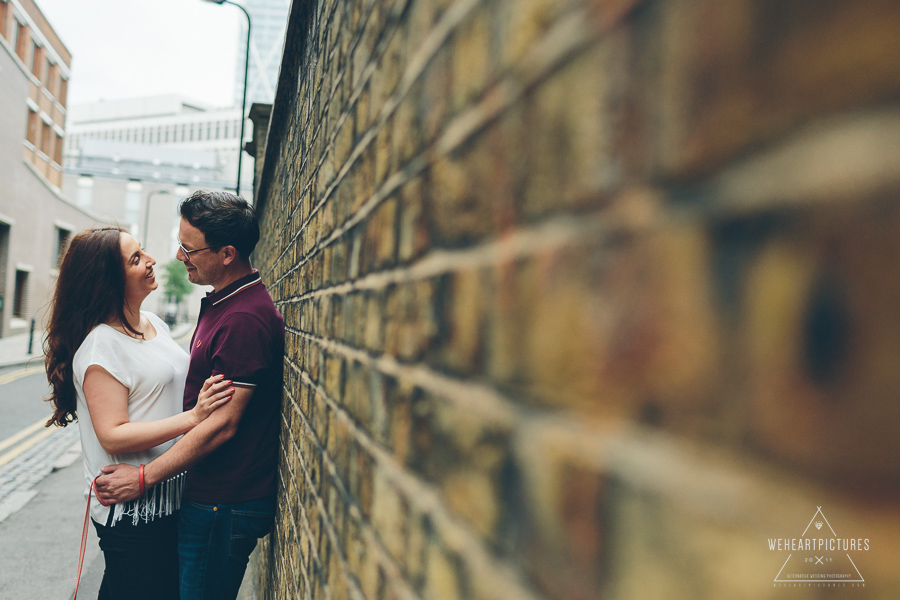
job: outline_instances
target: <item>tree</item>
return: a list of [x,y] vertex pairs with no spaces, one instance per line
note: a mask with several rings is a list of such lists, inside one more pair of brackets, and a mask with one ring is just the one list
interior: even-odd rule
[[170,314],[167,309],[166,320],[170,325],[174,323],[179,310],[180,304],[191,291],[192,286],[187,277],[187,273],[183,264],[177,260],[173,260],[165,265],[164,270],[165,277],[164,288],[164,293],[170,302],[175,302],[175,309],[174,314]]

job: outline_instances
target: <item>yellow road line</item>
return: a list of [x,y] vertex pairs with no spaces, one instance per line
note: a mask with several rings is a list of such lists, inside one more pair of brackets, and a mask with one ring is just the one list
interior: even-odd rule
[[43,418],[1,442],[0,443],[0,451],[2,451],[41,428],[49,418]]
[[6,453],[7,454],[0,455],[0,466],[2,466],[9,462],[44,439],[56,432],[58,428],[54,427],[53,428],[49,428],[33,436],[23,443]]
[[4,385],[21,378],[32,375],[37,373],[44,372],[44,367],[42,364],[41,366],[31,367],[11,372],[4,375],[0,376],[0,385]]

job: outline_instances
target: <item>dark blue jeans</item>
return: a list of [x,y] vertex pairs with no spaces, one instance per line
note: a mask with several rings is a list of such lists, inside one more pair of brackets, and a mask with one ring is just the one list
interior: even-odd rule
[[275,497],[228,504],[207,504],[187,500],[182,502],[178,527],[178,552],[180,567],[181,600],[233,600],[237,596],[249,558],[259,539],[270,532],[274,523]]

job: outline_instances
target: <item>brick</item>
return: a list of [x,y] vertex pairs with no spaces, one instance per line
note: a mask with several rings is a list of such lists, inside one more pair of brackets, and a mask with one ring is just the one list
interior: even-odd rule
[[389,447],[393,452],[396,461],[401,464],[406,464],[410,459],[410,452],[412,448],[414,423],[413,406],[418,400],[422,391],[401,382],[388,388],[388,393],[386,397],[389,422],[388,437]]
[[464,597],[460,579],[459,564],[455,561],[434,542],[428,545],[427,556],[427,566],[425,590],[423,595],[425,600],[459,600]]
[[378,130],[375,141],[375,180],[374,184],[377,189],[384,183],[386,178],[395,168],[395,157],[392,152],[393,146],[391,138],[392,132],[391,124],[387,124]]
[[421,86],[421,83],[415,83],[397,106],[392,120],[393,130],[394,151],[396,155],[398,167],[402,167],[409,163],[411,159],[415,157],[424,144],[418,120],[417,108]]
[[379,270],[392,265],[396,262],[396,253],[397,245],[396,234],[397,228],[396,224],[398,203],[397,198],[392,196],[381,202],[368,219],[365,225],[365,239],[362,249],[361,268],[362,272],[369,272]]
[[405,501],[392,484],[377,470],[374,479],[371,523],[379,539],[393,558],[399,561],[405,558],[407,538],[407,517],[408,507]]
[[371,421],[371,405],[369,396],[368,371],[363,365],[354,361],[349,361],[347,368],[344,405],[347,410],[359,423],[366,424]]
[[[707,172],[748,147],[766,141],[792,125],[798,125],[811,117],[843,109],[853,104],[871,102],[894,95],[900,87],[900,42],[893,33],[900,22],[900,6],[888,0],[822,3],[806,0],[791,3],[767,2],[759,6],[749,0],[670,2],[665,5],[662,36],[663,80],[658,83],[662,103],[660,129],[660,166],[666,174],[686,179]],[[719,23],[719,27],[707,27],[710,22]]]
[[521,63],[532,49],[571,4],[567,2],[555,2],[551,0],[528,0],[514,4],[506,4],[501,7],[500,19],[503,25],[502,52],[501,69],[505,70],[514,68]]
[[385,329],[382,310],[385,302],[384,297],[386,292],[378,291],[366,293],[367,299],[365,326],[365,347],[369,350],[373,352],[379,353],[383,350],[384,342]]
[[422,177],[416,177],[406,182],[400,190],[400,206],[398,242],[398,261],[403,262],[408,262],[423,255],[429,246],[430,235],[427,212],[427,201],[424,196],[427,184]]
[[435,54],[422,76],[422,84],[418,98],[418,123],[424,143],[429,143],[434,141],[451,114],[451,104],[453,84],[452,77],[452,56],[449,47],[443,46]]
[[452,61],[453,67],[451,97],[451,107],[454,115],[478,98],[487,85],[490,71],[491,40],[490,19],[487,8],[478,9],[456,30],[452,43]]
[[490,176],[489,167],[491,160],[482,146],[473,146],[462,150],[453,156],[443,157],[437,160],[431,169],[429,194],[432,231],[436,245],[454,247],[468,245],[477,240],[485,238],[494,231],[490,196],[485,184]]
[[753,417],[753,437],[764,450],[821,477],[839,478],[858,489],[877,487],[897,469],[889,458],[899,449],[890,424],[898,415],[894,390],[900,389],[900,380],[887,365],[900,354],[900,338],[891,323],[896,322],[893,307],[900,297],[900,280],[882,269],[899,262],[900,250],[895,233],[900,222],[900,214],[893,208],[873,207],[850,214],[848,209],[836,208],[811,217],[782,232],[771,230],[747,272],[744,320]]
[[621,184],[621,168],[616,153],[622,118],[618,91],[623,85],[620,64],[623,52],[618,38],[612,38],[594,49],[583,52],[553,75],[526,99],[525,114],[529,135],[527,163],[527,184],[522,212],[525,219],[532,220],[558,212],[577,212],[596,205],[598,200]]

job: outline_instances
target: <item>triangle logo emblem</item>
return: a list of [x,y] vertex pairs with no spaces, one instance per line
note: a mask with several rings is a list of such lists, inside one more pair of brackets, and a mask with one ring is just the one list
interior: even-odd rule
[[869,539],[839,538],[824,514],[820,506],[817,510],[799,538],[768,539],[770,551],[787,551],[790,553],[773,581],[784,584],[847,583],[859,584],[866,582],[850,554],[869,550]]

